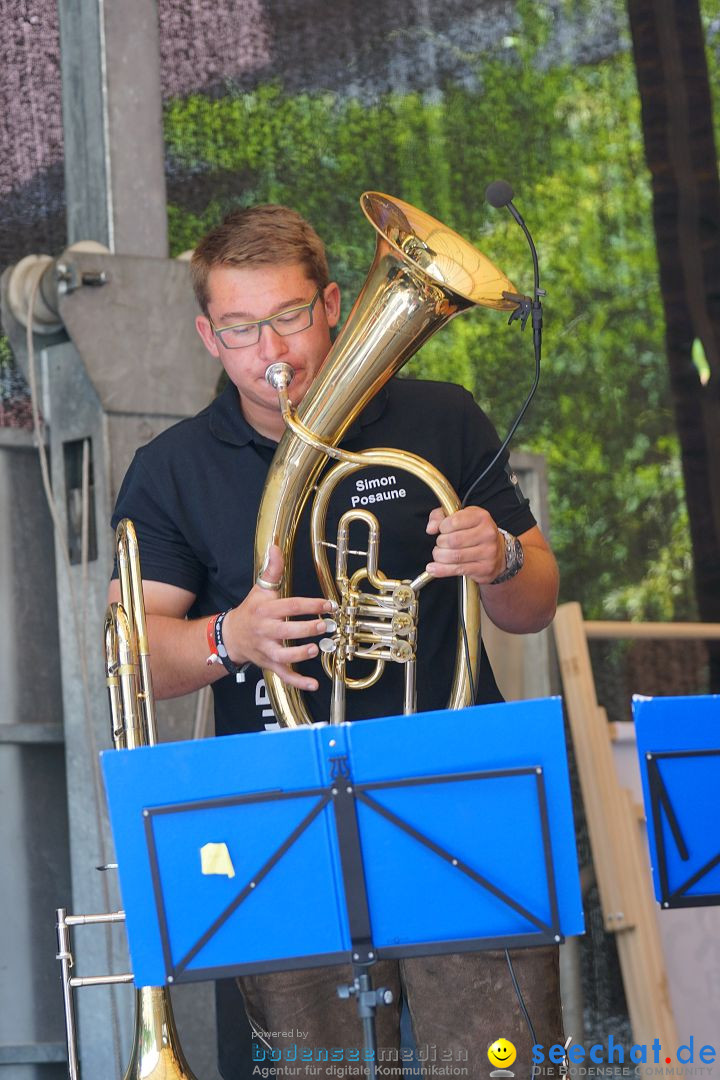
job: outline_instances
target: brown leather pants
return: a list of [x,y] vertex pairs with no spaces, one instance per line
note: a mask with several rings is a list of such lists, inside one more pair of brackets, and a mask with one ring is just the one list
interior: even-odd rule
[[[421,1065],[410,1066],[412,1075],[460,1077],[464,1080],[487,1080],[493,1068],[487,1057],[488,1046],[501,1037],[515,1045],[518,1056],[510,1068],[517,1080],[531,1080],[533,1041],[516,997],[504,953],[491,951],[379,962],[371,970],[373,986],[392,989],[393,1004],[377,1009],[378,1070],[383,1077],[402,1076],[399,1029],[401,995],[407,1001]],[[338,984],[351,981],[350,968],[326,967],[239,978],[239,983],[255,1033],[253,1056],[260,1069],[256,1076],[351,1080],[364,1074],[362,1028],[354,999],[340,1001],[335,993]],[[564,1042],[559,990],[558,951],[554,946],[512,951],[513,966],[538,1042],[544,1044],[546,1057],[551,1044]],[[551,1075],[546,1062],[539,1080]]]

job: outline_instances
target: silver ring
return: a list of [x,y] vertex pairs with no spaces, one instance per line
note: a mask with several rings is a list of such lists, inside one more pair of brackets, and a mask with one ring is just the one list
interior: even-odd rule
[[271,591],[279,591],[281,588],[281,582],[269,582],[265,580],[259,575],[256,578],[256,584],[263,589]]

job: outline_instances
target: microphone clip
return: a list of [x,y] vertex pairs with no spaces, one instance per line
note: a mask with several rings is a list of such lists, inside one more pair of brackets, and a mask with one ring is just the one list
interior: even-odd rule
[[542,326],[542,305],[539,297],[546,295],[545,290],[538,289],[535,301],[527,296],[503,291],[502,295],[506,299],[514,302],[516,306],[509,316],[508,325],[515,321],[520,321],[521,329],[525,329],[528,319],[532,315],[533,330],[537,332]]
[[509,316],[508,325],[515,321],[520,321],[521,329],[524,330],[532,309],[532,301],[530,297],[503,291],[502,295],[506,299],[515,303],[516,306]]

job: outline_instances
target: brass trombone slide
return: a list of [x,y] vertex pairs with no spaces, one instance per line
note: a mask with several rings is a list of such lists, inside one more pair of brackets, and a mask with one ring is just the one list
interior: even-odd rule
[[[105,620],[106,679],[111,717],[114,749],[128,749],[155,744],[157,739],[148,642],[138,545],[134,527],[130,519],[123,519],[116,530],[117,559],[121,601],[108,607]],[[180,1046],[168,988],[162,986],[136,987],[134,1035],[130,1061],[124,1074],[124,1080],[195,1080]],[[74,990],[81,987],[134,982],[132,973],[83,976],[72,975],[74,963],[71,945],[71,929],[76,926],[125,922],[125,913],[120,911],[103,914],[68,915],[65,908],[57,909],[58,959],[61,965],[68,1059],[69,1080],[80,1080],[74,1000]],[[115,863],[100,870],[115,869]]]

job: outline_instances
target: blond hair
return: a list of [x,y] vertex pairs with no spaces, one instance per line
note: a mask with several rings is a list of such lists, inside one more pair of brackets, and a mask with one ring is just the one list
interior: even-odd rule
[[208,314],[208,280],[211,269],[218,266],[246,267],[300,263],[310,279],[323,290],[329,282],[329,270],[323,242],[310,224],[296,211],[281,205],[267,204],[232,211],[198,243],[191,258],[191,279],[198,303],[204,314]]

